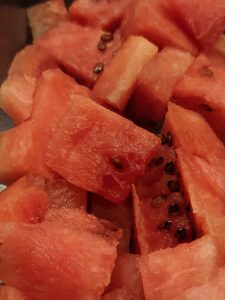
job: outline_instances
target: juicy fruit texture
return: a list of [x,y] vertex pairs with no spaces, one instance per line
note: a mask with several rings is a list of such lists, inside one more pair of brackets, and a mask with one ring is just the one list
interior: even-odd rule
[[124,202],[131,189],[131,184],[135,182],[138,177],[142,175],[148,162],[159,144],[159,140],[150,133],[138,127],[131,122],[95,103],[88,98],[80,96],[77,96],[71,104],[70,109],[53,136],[49,143],[46,155],[46,164],[73,184],[86,190],[94,192],[113,202],[118,203]]
[[41,3],[33,6],[27,9],[27,14],[29,22],[30,27],[31,27],[33,39],[37,38],[50,29],[55,27],[68,20],[68,16],[64,1],[62,0],[48,0],[47,2]]
[[137,85],[135,89],[135,96],[130,108],[134,111],[136,118],[141,119],[145,119],[145,118],[157,121],[162,120],[167,110],[167,105],[172,95],[175,85],[187,70],[194,58],[187,52],[177,49],[169,47],[166,47],[148,63],[141,73],[138,80]]
[[18,290],[12,287],[6,286],[4,286],[0,288],[0,300],[29,300],[27,299],[26,299],[24,295]]
[[[126,289],[116,289],[112,291],[103,295],[101,299],[104,300],[116,300],[114,299],[121,300],[139,300],[138,298],[133,298],[133,296],[128,293]],[[140,300],[143,299],[144,298],[140,298]]]
[[[9,224],[1,227],[1,240],[3,241],[0,254],[1,259],[0,268],[0,277],[9,284],[21,290],[28,299],[40,300],[59,299],[98,299],[109,282],[114,263],[116,256],[116,242],[113,244],[102,237],[85,231],[78,231],[56,223],[45,222],[37,225],[22,225]],[[29,261],[29,264],[24,264],[24,260]]]
[[182,31],[182,30],[174,20],[168,8],[167,1],[163,0],[132,0],[126,12],[122,25],[121,29],[123,38],[132,35],[141,35],[148,39],[160,47],[170,46],[176,47],[180,49],[185,50],[195,55],[197,51],[196,47],[192,41],[186,33]]
[[135,229],[136,240],[138,249],[141,254],[147,254],[154,251],[170,247],[174,247],[183,242],[189,242],[196,238],[192,217],[188,201],[184,197],[181,183],[178,175],[177,164],[174,150],[170,148],[166,145],[162,145],[149,165],[145,175],[141,178],[133,189],[133,205]]
[[36,41],[36,44],[40,46],[53,57],[71,74],[77,79],[83,83],[87,84],[88,86],[92,86],[97,79],[99,75],[98,73],[93,71],[97,63],[102,63],[106,66],[111,61],[113,53],[119,49],[121,43],[119,34],[115,34],[114,39],[107,44],[107,48],[104,52],[98,49],[98,44],[104,32],[100,29],[97,28],[83,27],[75,23],[71,23],[67,22],[59,27],[49,31]]
[[173,299],[189,288],[195,286],[201,285],[214,275],[217,269],[217,254],[216,247],[213,241],[208,235],[191,243],[179,245],[175,248],[170,248],[154,252],[148,255],[141,256],[140,261],[140,268],[145,296],[146,300],[157,300],[159,299],[164,300]]
[[203,5],[200,1],[196,0],[189,1],[183,0],[169,0],[173,8],[177,13],[181,21],[186,27],[193,35],[198,42],[202,47],[211,47],[216,41],[223,32],[225,27],[225,4],[223,0],[205,0]]
[[71,18],[85,26],[90,26],[97,27],[101,28],[105,30],[113,30],[118,27],[125,10],[129,4],[130,0],[124,0],[119,2],[116,0],[102,0],[101,2],[89,0],[76,0],[70,7]]
[[187,108],[192,109],[200,113],[205,117],[219,137],[225,142],[225,113],[224,90],[224,77],[225,75],[224,66],[220,64],[220,65],[212,61],[204,55],[200,55],[193,63],[191,67],[181,80],[177,85],[175,89],[174,94],[175,102]]
[[158,50],[156,46],[148,41],[142,37],[134,36],[130,36],[123,45],[121,49],[117,53],[110,64],[106,67],[102,75],[97,82],[94,87],[93,92],[94,96],[112,106],[122,111],[126,108],[126,106],[134,90],[137,79],[139,75],[143,68],[152,57],[156,54]]
[[0,106],[12,119],[17,125],[29,118],[32,110],[33,100],[33,95],[35,90],[36,84],[37,79],[43,71],[57,66],[56,62],[43,50],[36,46],[31,45],[25,48],[16,55],[13,61],[8,73],[8,77],[2,85],[0,91]]
[[118,246],[118,250],[119,252],[128,253],[130,249],[131,228],[132,226],[132,216],[131,209],[129,203],[126,203],[122,205],[117,205],[108,201],[105,199],[97,195],[93,194],[91,200],[91,210],[94,215],[99,218],[107,220],[113,224],[117,227],[122,229],[123,231],[123,235]]
[[36,183],[34,178],[28,176],[20,179],[4,190],[0,194],[0,204],[1,202],[0,211],[0,218],[1,222],[10,222],[33,223],[37,223],[41,221],[44,215],[48,208],[48,198],[42,187],[38,182],[38,178]]
[[79,208],[86,211],[87,209],[87,192],[71,184],[64,179],[52,179],[46,181],[45,190],[47,192],[49,200],[49,208],[63,208],[70,209]]
[[214,43],[213,50],[217,52],[223,57],[225,57],[225,36],[223,35],[221,35],[215,44]]

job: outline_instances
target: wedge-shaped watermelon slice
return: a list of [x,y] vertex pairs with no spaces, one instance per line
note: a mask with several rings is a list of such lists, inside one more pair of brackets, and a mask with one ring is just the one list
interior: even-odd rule
[[193,42],[185,32],[183,32],[179,25],[175,22],[168,6],[167,1],[163,0],[132,0],[129,6],[126,11],[126,14],[122,23],[121,32],[122,30],[122,36],[126,37],[130,35],[141,35],[145,37],[160,47],[169,46],[177,47],[177,48],[185,50],[193,54],[197,54],[197,49]]
[[193,60],[192,55],[187,52],[170,47],[166,47],[148,63],[143,70],[140,75],[135,90],[135,96],[131,105],[131,109],[136,118],[143,119],[150,119],[156,121],[162,120],[167,110],[167,105],[172,95],[175,85],[188,69]]
[[48,195],[44,192],[42,180],[37,178],[31,176],[27,176],[20,179],[4,190],[0,194],[0,204],[1,202],[0,211],[0,222],[13,222],[32,223],[36,223],[42,220],[44,215],[48,208]]
[[174,98],[176,103],[188,108],[195,110],[200,113],[205,117],[219,137],[225,142],[225,105],[224,96],[225,72],[223,64],[218,65],[218,63],[211,61],[209,58],[202,54],[194,61],[192,65],[188,71],[177,85],[174,92]]
[[173,299],[180,294],[189,288],[203,284],[205,282],[216,273],[217,267],[217,251],[214,242],[209,235],[188,244],[183,244],[171,249],[170,248],[154,252],[149,255],[142,255],[140,261],[140,266],[145,296],[146,300],[157,300],[159,299],[164,300]]
[[143,68],[152,57],[156,54],[158,50],[156,46],[147,40],[142,37],[134,36],[130,36],[125,42],[122,47],[115,56],[112,61],[105,69],[102,75],[97,82],[94,87],[93,92],[94,96],[100,100],[120,110],[124,110],[133,92],[138,76]]
[[[108,285],[116,256],[116,250],[117,242],[112,243],[112,241],[99,235],[67,227],[57,223],[44,222],[41,224],[32,225],[14,224],[6,224],[1,227],[1,239],[2,243],[0,257],[1,257],[0,270],[0,275],[3,280],[9,284],[21,290],[28,299],[41,300],[48,300],[52,299],[57,300],[66,299],[70,300],[78,299],[82,300],[91,299],[99,299],[105,288]],[[23,263],[28,260],[30,263]]]
[[0,300],[28,300],[19,290],[12,287],[6,286],[4,286],[0,288]]
[[193,35],[202,47],[211,47],[216,41],[223,32],[225,27],[225,4],[223,0],[205,0],[204,2],[196,0],[189,1],[187,0],[169,0],[171,4],[173,9],[177,12],[178,18],[182,24],[186,26],[186,27]]
[[123,203],[131,190],[131,185],[144,172],[146,165],[151,158],[159,143],[159,139],[150,133],[138,127],[131,122],[99,105],[87,98],[82,96],[76,96],[71,104],[68,112],[49,141],[46,157],[47,165],[73,184],[86,190],[94,192],[116,203]]
[[0,91],[0,106],[12,119],[16,124],[18,124],[28,119],[30,116],[32,110],[33,100],[33,95],[35,90],[36,84],[37,79],[43,71],[57,66],[56,62],[43,50],[41,48],[32,45],[25,48],[16,55],[13,61],[8,73],[8,77],[2,85]]
[[49,0],[43,3],[37,4],[27,9],[27,14],[29,22],[30,27],[31,27],[33,39],[37,38],[50,29],[55,27],[68,20],[68,13],[63,0]]
[[119,2],[116,0],[104,0],[100,2],[96,1],[88,0],[82,1],[84,0],[76,0],[70,7],[70,11],[72,19],[80,23],[85,26],[90,26],[97,27],[101,28],[105,30],[113,30],[119,26],[120,22],[125,11],[130,1],[131,0],[124,0]]
[[117,51],[121,44],[120,38],[120,34],[115,34],[113,39],[108,43],[105,51],[100,50],[98,45],[102,36],[106,33],[97,28],[83,27],[75,23],[71,23],[67,22],[59,27],[49,31],[36,41],[36,44],[40,46],[53,57],[72,75],[83,83],[92,86],[97,79],[105,64],[105,67],[111,60],[114,52]]

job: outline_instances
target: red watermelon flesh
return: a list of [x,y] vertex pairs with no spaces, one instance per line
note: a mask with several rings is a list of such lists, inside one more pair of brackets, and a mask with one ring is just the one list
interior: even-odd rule
[[56,131],[49,143],[46,155],[46,159],[47,165],[73,184],[86,190],[94,192],[115,203],[123,203],[131,190],[131,184],[135,182],[138,177],[142,175],[148,162],[159,144],[159,140],[150,133],[138,127],[131,122],[99,105],[87,98],[82,96],[76,96],[71,104],[67,114],[58,126]]
[[140,257],[138,255],[132,254],[119,255],[116,261],[115,267],[112,274],[111,279],[110,285],[107,288],[107,292],[112,291],[119,289],[125,290],[130,296],[129,300],[130,299],[133,299],[140,300],[144,299],[143,289],[142,285],[141,276],[139,268],[139,261]]
[[169,0],[173,8],[176,12],[181,22],[181,24],[185,24],[187,29],[192,33],[195,38],[198,42],[200,46],[205,47],[211,47],[216,41],[225,28],[225,4],[223,0],[206,0],[202,1],[194,0],[190,1],[186,0]]
[[143,68],[152,57],[156,54],[158,50],[156,46],[148,41],[142,37],[138,36],[130,36],[124,43],[121,49],[117,53],[114,57],[110,64],[107,66],[95,85],[93,91],[93,95],[100,100],[122,111],[124,110],[134,90],[137,79]]
[[166,47],[148,63],[140,74],[135,90],[135,95],[132,103],[131,104],[131,109],[136,118],[143,119],[149,119],[157,121],[162,120],[167,110],[167,105],[171,97],[176,84],[189,67],[193,60],[192,55],[187,52],[177,49],[169,47]]
[[120,241],[120,243],[118,246],[118,250],[119,252],[128,253],[130,249],[131,228],[132,226],[132,217],[130,203],[126,203],[122,205],[117,205],[113,203],[111,203],[105,199],[95,194],[93,194],[91,200],[91,210],[93,214],[97,217],[102,219],[106,219],[117,227],[122,229],[123,231],[123,236]]
[[160,47],[169,46],[175,47],[180,49],[185,50],[195,55],[198,52],[196,47],[192,40],[189,37],[179,26],[174,20],[170,12],[167,1],[163,0],[132,0],[128,8],[127,9],[126,14],[122,23],[121,31],[124,38],[130,35],[141,35],[148,39]]
[[[64,227],[56,223],[44,222],[36,225],[12,224],[6,225],[1,227],[1,236],[2,244],[0,254],[1,259],[0,268],[0,275],[3,280],[9,284],[21,290],[28,299],[38,300],[85,299],[99,299],[106,285],[108,285],[116,256],[116,251],[117,241],[113,244],[101,236],[85,231],[78,231],[68,227]],[[30,262],[24,265],[24,261]]]
[[49,199],[49,207],[52,208],[63,208],[70,209],[79,208],[85,211],[87,210],[87,193],[86,191],[75,186],[71,184],[64,179],[52,179],[46,181],[45,190],[47,192]]
[[[126,289],[122,288],[123,289],[116,289],[108,293],[104,294],[101,298],[101,300],[116,300],[114,299],[119,300],[139,300],[139,298],[135,298],[136,296],[131,295]],[[144,299],[142,298],[140,298],[140,300]]]
[[221,35],[215,44],[214,43],[213,50],[220,54],[224,59],[225,57],[225,36],[223,35]]
[[26,176],[28,177],[23,177],[4,190],[0,194],[0,204],[1,202],[0,211],[0,218],[1,222],[13,222],[32,223],[36,223],[41,221],[43,216],[48,208],[48,198],[46,193],[44,192],[43,187],[32,179],[32,177]]
[[130,1],[131,0],[116,1],[118,0],[102,0],[101,2],[90,0],[76,0],[70,7],[70,11],[72,19],[80,23],[85,26],[99,27],[105,30],[113,30],[119,26],[120,22],[125,11]]
[[225,82],[225,72],[223,63],[219,65],[214,60],[214,62],[204,55],[202,54],[194,61],[191,67],[181,80],[177,85],[174,92],[174,98],[176,103],[181,105],[187,108],[195,110],[200,113],[205,117],[212,127],[218,136],[225,142],[225,107],[224,94],[225,90],[224,86]]
[[140,261],[140,268],[145,296],[146,300],[164,300],[173,299],[189,288],[203,284],[205,282],[217,272],[217,251],[214,242],[209,235],[188,244],[182,244],[174,248],[170,248],[154,252],[148,255],[141,256]]
[[68,20],[68,14],[63,0],[47,0],[49,1],[32,6],[31,7],[27,9],[27,14],[29,22],[30,27],[31,27],[33,39],[37,38],[50,29],[55,27]]
[[72,75],[81,82],[85,83],[89,86],[92,86],[99,76],[99,73],[93,72],[97,64],[102,63],[106,66],[110,62],[115,51],[117,51],[121,44],[120,38],[120,34],[114,34],[114,38],[111,42],[107,43],[107,48],[104,52],[98,49],[98,44],[104,32],[100,29],[96,28],[84,27],[75,23],[71,23],[67,22],[59,27],[49,31],[36,41],[36,44],[42,47],[47,52]]
[[4,286],[0,288],[0,300],[28,300],[20,291],[12,287],[6,286]]
[[16,55],[13,61],[8,73],[8,77],[2,85],[0,91],[0,106],[12,119],[17,125],[29,118],[32,110],[33,100],[33,95],[35,90],[36,84],[37,79],[43,71],[57,66],[56,63],[45,51],[38,47],[32,45],[25,48]]

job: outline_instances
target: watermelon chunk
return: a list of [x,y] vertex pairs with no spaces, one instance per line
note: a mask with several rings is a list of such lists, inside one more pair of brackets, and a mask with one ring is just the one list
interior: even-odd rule
[[91,210],[94,215],[99,218],[108,220],[110,222],[119,228],[123,229],[123,236],[118,247],[118,251],[128,253],[130,249],[131,228],[132,226],[132,215],[131,210],[130,203],[126,203],[122,205],[117,205],[113,203],[111,203],[105,199],[97,195],[93,194],[91,200]]
[[68,112],[58,127],[49,143],[46,155],[46,159],[47,165],[73,184],[84,189],[98,194],[113,202],[118,203],[123,203],[131,190],[131,185],[144,171],[145,167],[159,143],[158,139],[150,133],[138,127],[131,122],[99,105],[87,98],[82,96],[76,96],[71,104]]
[[65,6],[64,0],[49,0],[43,3],[37,4],[27,9],[27,14],[29,22],[30,27],[31,27],[33,39],[37,38],[50,29],[55,27],[68,20],[68,15],[67,10]]
[[[105,286],[109,283],[111,274],[116,256],[116,250],[117,242],[112,243],[101,236],[85,231],[78,231],[60,224],[47,222],[35,225],[13,224],[6,225],[1,227],[1,239],[2,243],[1,250],[0,275],[3,280],[9,284],[21,290],[28,299],[41,300],[47,300],[52,299],[56,300],[65,299],[71,300],[78,299],[98,299],[104,290]],[[24,265],[24,261],[30,262]]]
[[43,71],[57,66],[56,62],[43,50],[36,46],[28,46],[25,48],[16,55],[13,61],[8,73],[8,77],[2,85],[0,91],[0,106],[12,119],[17,125],[29,118],[32,110],[33,100],[33,95],[35,90],[36,84],[37,79]]
[[20,179],[4,190],[0,194],[0,204],[1,202],[0,211],[0,218],[1,222],[15,222],[32,223],[36,223],[41,221],[43,216],[48,208],[48,199],[47,195],[44,191],[43,188],[39,182],[31,177],[27,176]]
[[111,61],[113,53],[119,49],[121,43],[119,34],[115,34],[113,40],[107,44],[107,48],[104,52],[98,49],[98,44],[104,32],[100,29],[97,28],[83,27],[75,23],[71,23],[67,22],[59,27],[49,31],[36,41],[36,44],[40,46],[53,57],[72,75],[83,83],[92,86],[99,76],[96,64],[102,63],[106,66]]
[[128,8],[121,27],[122,35],[124,37],[131,35],[141,35],[148,39],[152,42],[160,47],[169,46],[176,47],[180,49],[185,50],[195,55],[198,51],[195,45],[188,35],[184,32],[182,30],[178,24],[174,20],[167,2],[168,1],[162,0],[132,0]]
[[52,208],[64,208],[68,209],[79,208],[83,210],[87,210],[87,192],[73,185],[72,185],[64,179],[50,179],[52,180],[47,180],[45,187],[45,189],[48,195],[49,201],[49,207]]
[[70,11],[72,19],[80,23],[85,26],[90,26],[97,27],[101,28],[105,30],[113,30],[119,26],[120,22],[125,11],[130,1],[131,0],[124,0],[119,2],[116,0],[102,0],[101,2],[89,0],[76,0],[70,7]]
[[187,29],[191,32],[198,42],[200,46],[205,47],[210,47],[216,42],[220,35],[224,31],[225,27],[225,4],[223,0],[206,0],[203,2],[196,0],[189,1],[187,0],[169,0],[173,8],[177,13],[182,24],[185,24]]
[[187,52],[177,49],[169,47],[165,47],[162,51],[151,60],[140,74],[135,90],[135,96],[131,105],[131,109],[137,118],[142,119],[149,119],[157,121],[162,120],[167,110],[167,105],[172,95],[174,88],[176,84],[182,76],[187,70],[193,60],[192,55]]
[[130,36],[126,41],[113,59],[110,65],[106,67],[102,75],[97,82],[94,87],[93,91],[93,95],[102,101],[122,111],[124,110],[133,92],[137,78],[143,68],[146,64],[157,52],[157,47],[142,37],[134,36]]
[[224,65],[218,65],[218,63],[212,61],[204,55],[200,55],[194,62],[191,67],[181,80],[177,85],[175,89],[174,94],[175,102],[187,108],[193,109],[200,113],[205,117],[219,137],[225,142],[225,113],[224,90],[224,78],[225,74]]
[[12,287],[6,286],[0,288],[0,300],[28,300],[20,291]]
[[191,243],[179,245],[175,248],[170,248],[154,252],[148,255],[141,256],[140,261],[140,266],[145,296],[146,299],[157,300],[164,300],[173,299],[184,291],[191,287],[203,284],[205,282],[216,272],[217,266],[217,251],[213,241],[208,235]]

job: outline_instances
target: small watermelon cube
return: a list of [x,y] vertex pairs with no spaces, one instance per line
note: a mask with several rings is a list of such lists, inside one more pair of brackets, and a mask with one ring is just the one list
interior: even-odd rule
[[12,119],[17,125],[29,118],[32,110],[33,100],[33,95],[35,90],[36,84],[37,79],[43,71],[57,66],[56,62],[43,50],[41,48],[32,45],[25,48],[16,55],[9,70],[8,77],[4,82],[1,87],[0,92],[0,106]]
[[159,139],[152,134],[138,127],[128,120],[116,114],[97,104],[88,98],[81,96],[75,96],[68,112],[49,141],[46,156],[46,161],[47,165],[63,177],[73,184],[84,189],[98,194],[115,203],[123,203],[131,190],[131,186],[144,171],[147,164],[151,158],[159,143]]
[[0,300],[28,300],[20,291],[12,287],[6,286],[4,286],[0,288]]
[[99,299],[105,288],[109,284],[111,275],[116,257],[116,250],[117,242],[112,243],[112,240],[108,240],[100,235],[73,229],[58,223],[42,222],[44,223],[34,225],[26,224],[5,224],[0,227],[2,243],[0,257],[0,276],[3,281],[14,287],[19,289],[28,299],[41,300],[60,300],[64,299],[71,300],[77,299],[81,300],[92,299]]
[[156,54],[158,50],[156,46],[148,41],[142,37],[134,36],[130,36],[125,42],[122,47],[117,53],[110,64],[107,66],[95,85],[93,91],[93,95],[102,101],[122,111],[125,109],[128,102],[133,92],[138,76],[143,68],[152,57]]
[[168,7],[168,1],[162,0],[132,0],[127,10],[121,26],[122,36],[126,38],[130,35],[141,35],[148,39],[152,42],[160,47],[169,46],[176,47],[180,49],[185,50],[195,55],[198,52],[196,46],[186,33],[181,29],[179,25],[175,22],[171,13],[170,7]]
[[187,52],[177,49],[169,47],[165,47],[162,51],[151,60],[140,74],[135,90],[135,96],[131,104],[132,108],[131,109],[137,118],[143,118],[158,121],[163,119],[167,110],[167,105],[172,95],[174,88],[176,84],[186,71],[190,65],[192,63],[193,59],[192,55]]
[[146,299],[157,300],[164,300],[173,299],[189,288],[200,285],[207,281],[215,272],[218,266],[217,261],[217,251],[214,243],[210,236],[206,236],[188,244],[183,244],[174,248],[170,248],[154,252],[148,255],[141,256],[140,261],[140,268],[145,296]]
[[206,0],[202,1],[196,0],[188,1],[190,0],[169,0],[173,8],[176,12],[181,23],[185,25],[188,30],[192,33],[195,38],[202,47],[210,47],[216,42],[219,37],[223,32],[225,28],[225,4],[223,0]]

